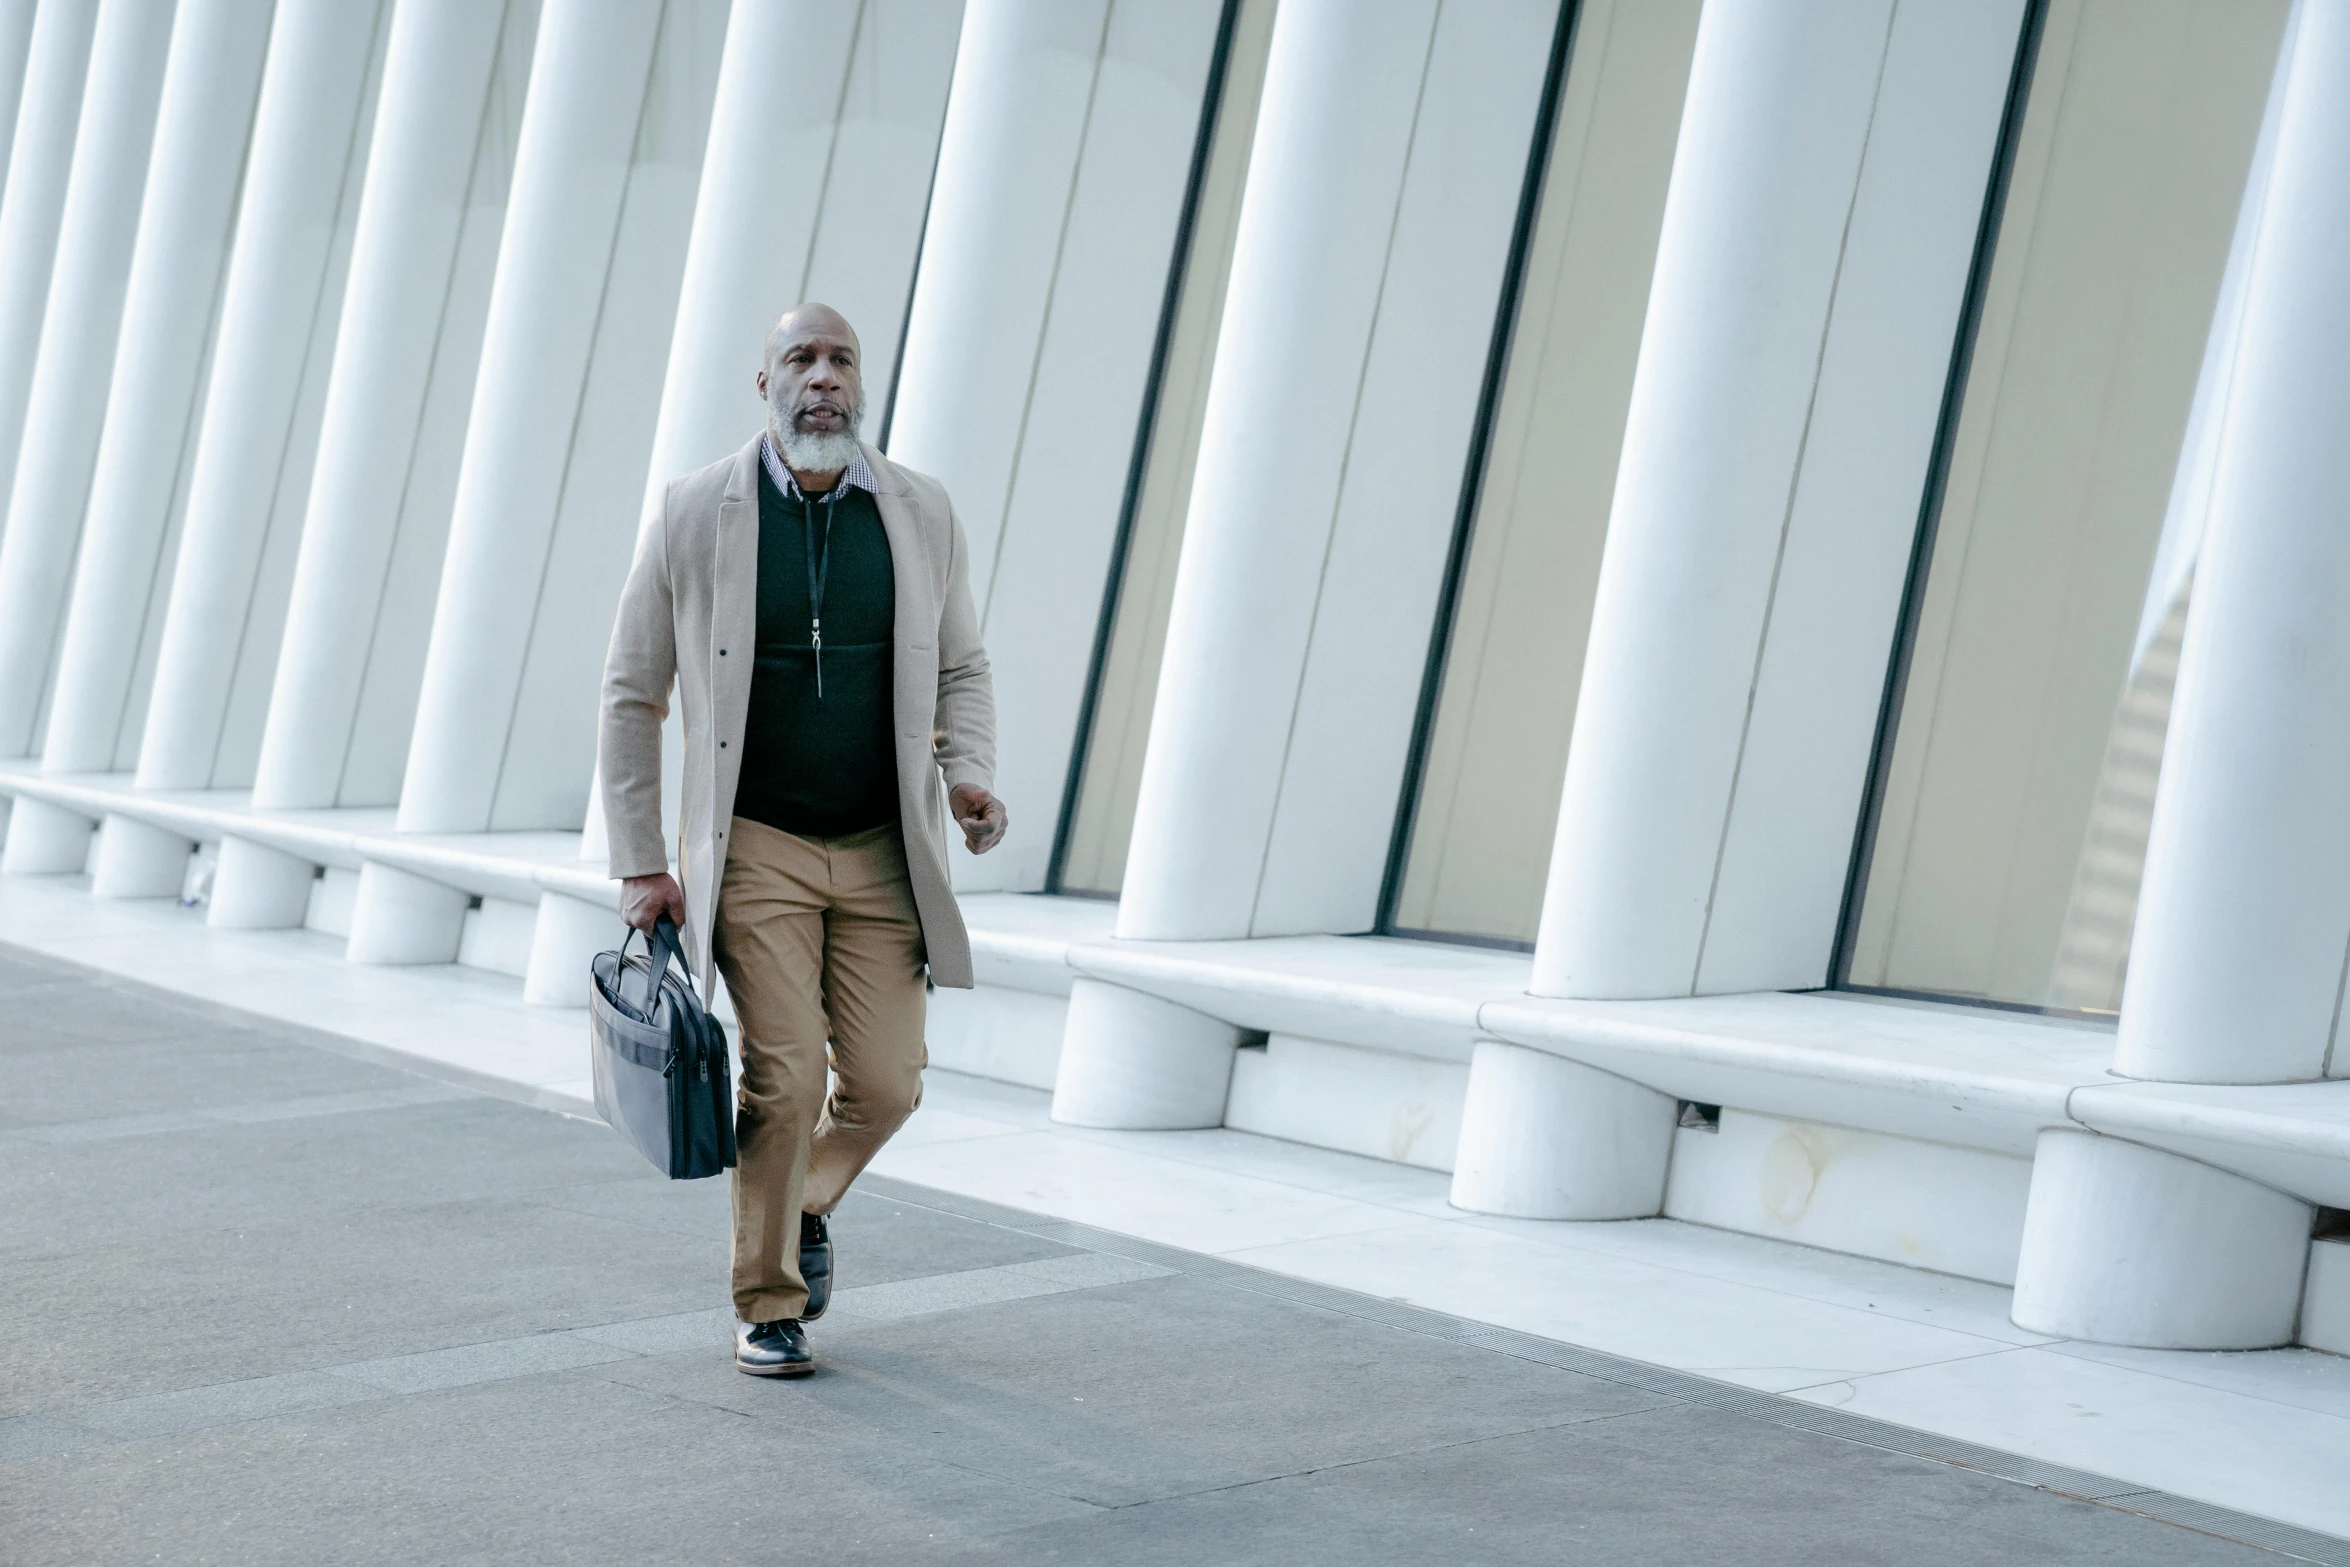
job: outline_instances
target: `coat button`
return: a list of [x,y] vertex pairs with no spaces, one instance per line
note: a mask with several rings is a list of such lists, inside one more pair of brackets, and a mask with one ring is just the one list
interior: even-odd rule
[[719,649],[719,656],[726,656],[727,650],[723,649]]
[[718,748],[723,749],[727,748],[727,742],[721,741]]

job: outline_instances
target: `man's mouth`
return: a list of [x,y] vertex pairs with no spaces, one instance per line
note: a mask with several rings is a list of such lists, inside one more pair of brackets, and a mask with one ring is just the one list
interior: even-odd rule
[[820,401],[805,406],[798,412],[795,422],[804,427],[820,424],[845,423],[846,417],[845,410],[831,401]]

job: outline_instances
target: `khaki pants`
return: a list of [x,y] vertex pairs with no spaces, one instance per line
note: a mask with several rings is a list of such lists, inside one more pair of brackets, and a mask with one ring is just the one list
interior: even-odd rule
[[[800,1216],[830,1212],[858,1174],[919,1104],[925,1056],[925,952],[898,825],[830,839],[804,838],[740,817],[731,820],[713,950],[741,1025],[741,1070],[737,1120],[738,1164],[733,1173],[733,1296],[739,1319],[753,1323],[799,1317],[808,1297],[798,1264]],[[827,1040],[837,1086],[826,1096]]]

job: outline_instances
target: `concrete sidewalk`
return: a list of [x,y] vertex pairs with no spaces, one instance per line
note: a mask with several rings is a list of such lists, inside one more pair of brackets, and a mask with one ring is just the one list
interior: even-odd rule
[[727,1360],[725,1185],[660,1180],[605,1128],[339,1054],[307,1032],[0,958],[0,1502],[0,1558],[10,1563],[620,1561],[1390,1562],[2221,1563],[2350,1559],[2342,1542],[1874,1421],[893,1181],[869,1179],[837,1224],[843,1294],[813,1335],[821,1373],[801,1384],[743,1378]]

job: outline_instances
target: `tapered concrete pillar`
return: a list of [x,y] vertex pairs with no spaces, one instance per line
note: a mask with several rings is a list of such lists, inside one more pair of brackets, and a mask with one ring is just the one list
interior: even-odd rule
[[[1393,506],[1396,494],[1452,494],[1468,451],[1482,358],[1406,350],[1402,344],[1489,339],[1558,8],[1539,4],[1359,6],[1344,0],[1285,0],[1274,14],[1115,929],[1124,938],[1199,940],[1365,928],[1370,922],[1413,720],[1412,701],[1449,538],[1442,511]],[[1060,1061],[1060,1111],[1112,1100],[1105,1085],[1122,1069],[1142,1083],[1221,1084],[1234,1033],[1187,1023],[1180,1009],[1073,1003]],[[998,325],[970,294],[925,283],[922,294],[967,342],[964,373],[977,384]],[[938,444],[986,474],[988,465],[940,407]],[[983,238],[1004,215],[978,199],[966,230]],[[1187,1124],[1215,1124],[1202,1085]],[[995,135],[1023,126],[1023,114],[1004,112]],[[1138,1087],[1135,1114],[1162,1096]]]
[[[1209,939],[1363,928],[1369,923],[1413,713],[1410,705],[1448,537],[1438,516],[1385,505],[1396,492],[1453,493],[1465,457],[1481,359],[1418,360],[1407,393],[1383,347],[1413,337],[1488,336],[1556,7],[1361,6],[1342,0],[1284,0],[1273,26],[1123,883],[1117,934],[1138,939]],[[1404,227],[1442,237],[1403,261],[1394,236]],[[1329,675],[1351,668],[1349,700],[1324,706]],[[1320,800],[1312,827],[1293,820],[1296,802]],[[1365,674],[1399,651],[1410,672]],[[1333,766],[1352,781],[1326,792],[1318,781]],[[1201,831],[1198,802],[1213,798],[1215,825]],[[1411,430],[1387,423],[1409,402]]]
[[1530,988],[1557,997],[1646,998],[1826,984],[1891,649],[1975,234],[2018,46],[2022,5],[1965,0],[1807,5],[1768,0],[1707,0],[1699,27],[1614,491]]
[[6,168],[13,149],[14,133],[25,90],[27,67],[40,0],[5,0],[0,5],[0,186],[4,186]]
[[[394,803],[395,792],[348,801],[340,792],[370,668],[395,655],[375,645],[396,549],[402,542],[404,486],[383,483],[387,471],[415,478],[434,376],[453,359],[469,376],[478,347],[478,320],[456,306],[469,207],[486,199],[474,189],[480,164],[503,164],[504,147],[483,150],[487,113],[510,7],[473,0],[400,0],[392,19],[333,365],[322,416],[318,453],[254,786],[255,804],[271,808]],[[429,537],[407,541],[437,566],[446,518],[418,518]],[[413,666],[397,679],[412,686]]]
[[517,584],[539,585],[545,573],[573,442],[571,422],[547,418],[549,395],[567,404],[584,384],[662,12],[621,0],[580,0],[548,11],[542,20],[509,209],[400,805],[399,826],[404,831],[459,832],[487,830],[508,754],[507,741],[533,628],[531,616],[515,613]]
[[117,358],[107,403],[41,762],[46,773],[105,771],[132,765],[128,744],[139,738],[131,687],[148,614],[159,610],[157,573],[172,548],[167,532],[176,477],[196,441],[198,380],[208,350],[274,6],[271,0],[183,0],[173,29],[149,172],[122,316],[122,341],[133,349]]
[[471,897],[465,892],[397,868],[373,862],[362,865],[345,956],[352,962],[392,965],[453,963],[458,954]]
[[0,756],[33,755],[82,527],[108,393],[172,28],[170,0],[103,0],[98,13],[56,254],[9,504],[9,526],[0,539]]
[[178,897],[184,889],[190,859],[197,847],[191,840],[122,814],[110,814],[101,822],[92,873],[91,892],[95,897],[124,899]]
[[2169,1153],[2084,1131],[2053,1129],[2042,1133],[2036,1151],[2012,1310],[2015,1323],[2031,1331],[2112,1344],[2191,1350],[2243,1350],[2284,1345],[2293,1339],[2314,1215],[2311,1205],[2236,1175]]
[[2257,204],[2223,419],[2155,805],[2124,996],[2115,1067],[2127,1076],[2174,1081],[2258,1083],[2350,1075],[2350,1050],[2341,1043],[2340,984],[2350,940],[2350,730],[2339,719],[2350,694],[2350,533],[2340,509],[2350,483],[2350,303],[2339,283],[2350,262],[2350,9],[2334,2],[2303,4],[2287,37],[2266,178],[2246,199]]
[[304,924],[318,870],[311,862],[250,840],[224,836],[215,870],[212,894],[207,907],[207,924],[222,929],[260,929],[297,927]]
[[0,875],[76,874],[87,868],[96,821],[35,798],[18,796],[10,812],[5,850],[0,852]]
[[139,760],[140,787],[185,789],[218,786],[223,729],[242,661],[268,656],[277,618],[262,581],[289,453],[296,450],[299,405],[319,315],[339,308],[330,290],[335,235],[355,172],[352,151],[365,103],[381,8],[374,0],[280,0],[264,78],[183,531]]
[[39,6],[27,50],[23,90],[14,119],[5,192],[0,198],[0,496],[13,487],[71,167],[97,12],[95,6],[53,0]]
[[1452,1205],[1477,1212],[1556,1220],[1613,1220],[1653,1216],[1662,1210],[1675,1122],[1675,1103],[1670,1097],[1625,1079],[1529,1047],[1488,1040],[1475,1044],[1451,1190]]
[[590,963],[598,953],[618,948],[627,931],[616,909],[549,891],[540,897],[523,992],[527,1004],[582,1007],[588,1003]]
[[1073,983],[1051,1114],[1055,1121],[1079,1126],[1139,1129],[1205,1128],[1222,1125],[1240,1029],[1181,1005],[1098,980],[1082,977]]

